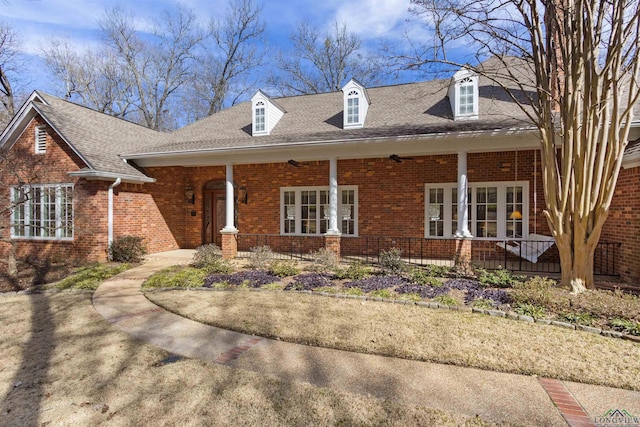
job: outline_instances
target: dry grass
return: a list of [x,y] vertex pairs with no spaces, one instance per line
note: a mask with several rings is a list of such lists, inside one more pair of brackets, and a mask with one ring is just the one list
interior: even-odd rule
[[2,325],[2,339],[0,343],[0,426],[105,425],[114,426],[137,425],[220,425],[483,425],[480,421],[438,411],[302,384],[288,382],[254,373],[194,360],[183,359],[171,364],[158,364],[168,355],[164,351],[133,340],[102,319],[92,307],[89,295],[62,293],[49,295],[0,295],[0,321]]
[[281,292],[254,292],[238,291],[197,292],[173,291],[146,294],[149,299],[173,312],[201,322],[233,330],[295,342],[354,351],[451,364],[512,373],[529,374],[635,390],[640,390],[640,364],[630,362],[640,360],[640,345],[624,340],[609,338],[589,333],[469,313],[349,299],[339,299]]

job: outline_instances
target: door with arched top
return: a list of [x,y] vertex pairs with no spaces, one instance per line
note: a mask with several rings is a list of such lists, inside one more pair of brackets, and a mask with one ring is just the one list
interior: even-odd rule
[[222,237],[220,231],[224,228],[226,221],[226,197],[224,187],[224,181],[211,181],[206,184],[204,189],[203,226],[203,244],[214,243],[221,247],[222,241]]

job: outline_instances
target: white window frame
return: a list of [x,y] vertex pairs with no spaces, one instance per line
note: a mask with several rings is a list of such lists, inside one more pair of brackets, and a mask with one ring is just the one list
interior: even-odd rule
[[[45,240],[55,240],[72,241],[75,235],[74,224],[75,200],[73,196],[74,186],[68,182],[61,184],[40,184],[21,187],[17,186],[10,187],[10,200],[12,204],[10,234],[12,239]],[[47,220],[45,213],[46,206],[53,207],[55,227],[52,235],[46,235],[50,227],[45,227]],[[66,224],[63,215],[69,203],[63,203],[63,196],[71,196],[71,202],[70,224]],[[50,189],[54,189],[54,202],[45,203],[45,193]],[[27,195],[24,201],[16,202],[16,194],[21,188],[25,190]],[[33,205],[40,209],[38,223],[32,222]],[[39,190],[40,196],[39,202],[34,204],[34,200],[28,195],[35,193],[35,190]],[[18,226],[24,227],[24,235],[15,233]],[[69,230],[70,236],[63,235],[65,230]]]
[[47,134],[46,129],[46,125],[39,125],[35,127],[35,132],[34,136],[35,140],[35,150],[34,150],[36,154],[45,154],[47,147],[47,142],[46,138]]
[[[461,117],[477,116],[477,107],[478,103],[477,96],[477,86],[475,81],[470,77],[466,77],[458,83],[457,97],[457,101],[458,116]],[[463,105],[468,108],[469,103],[463,103],[463,87],[466,91],[471,89],[471,111],[467,111],[463,112],[462,109]],[[464,96],[469,96],[469,94],[465,94]]]
[[[280,187],[280,234],[291,236],[322,236],[326,233],[319,232],[320,228],[320,222],[325,218],[320,218],[320,207],[317,211],[316,226],[317,233],[302,233],[302,199],[301,195],[302,191],[317,191],[316,199],[318,207],[320,206],[319,199],[319,191],[326,191],[328,196],[329,190],[329,186],[302,186],[300,187]],[[338,186],[338,228],[341,232],[343,237],[358,237],[358,185],[346,185],[344,186]],[[342,201],[343,191],[354,191],[354,203],[352,212],[354,227],[354,234],[345,234],[342,230],[342,211],[343,205]],[[295,192],[295,214],[294,218],[295,224],[295,232],[285,233],[285,222],[286,218],[285,205],[285,192]]]
[[[260,135],[267,134],[267,107],[266,102],[260,100],[255,103],[253,110],[253,135]],[[262,115],[263,121],[259,124],[257,120],[258,116],[258,110],[262,110]],[[258,128],[260,124],[261,128]]]
[[[474,239],[485,240],[501,240],[505,239],[514,240],[526,239],[529,234],[529,181],[502,181],[498,182],[468,182],[468,188],[471,193],[469,224],[469,229]],[[454,213],[452,206],[456,201],[452,201],[452,190],[457,188],[457,183],[425,183],[425,203],[424,234],[426,238],[441,239],[450,239],[454,237],[456,231],[452,226]],[[477,200],[477,188],[492,187],[497,188],[497,237],[477,237]],[[507,188],[515,186],[522,187],[522,238],[507,237],[506,232],[509,219],[506,214],[507,201],[506,196]],[[443,200],[443,236],[430,236],[429,194],[431,189],[440,189],[444,189]]]
[[350,126],[361,124],[360,115],[360,96],[357,90],[353,90],[348,93],[347,99],[347,109],[346,113],[347,117],[347,125]]

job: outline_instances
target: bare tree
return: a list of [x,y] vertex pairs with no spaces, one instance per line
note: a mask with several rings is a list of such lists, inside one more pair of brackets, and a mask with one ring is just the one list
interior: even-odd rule
[[23,65],[20,49],[21,45],[19,37],[16,31],[8,23],[0,22],[0,101],[4,110],[0,122],[3,127],[15,114],[16,100],[16,89],[15,84],[21,72]]
[[290,53],[280,53],[277,57],[277,63],[280,73],[270,77],[269,81],[284,95],[318,93],[340,90],[349,78],[353,77],[366,85],[375,82],[379,75],[380,71],[375,60],[364,52],[362,48],[362,40],[354,34],[348,31],[347,25],[335,22],[333,32],[322,35],[318,29],[306,23],[299,24],[298,31],[290,37],[293,47]]
[[195,53],[206,35],[200,28],[192,11],[182,7],[172,12],[165,11],[161,22],[156,23],[151,34],[152,41],[143,40],[139,35],[135,26],[133,15],[116,6],[106,12],[100,24],[106,44],[111,49],[118,60],[126,69],[130,76],[137,99],[136,103],[142,124],[156,130],[171,127],[164,120],[168,104],[188,82],[193,79],[193,66],[195,62]]
[[51,44],[43,49],[43,54],[49,69],[61,86],[60,91],[66,98],[101,112],[122,118],[128,118],[136,109],[137,98],[130,75],[112,51],[105,49],[95,52],[89,49],[80,53],[73,49],[68,41],[53,39]]
[[254,85],[245,82],[249,77],[249,72],[262,64],[263,52],[259,49],[258,42],[262,40],[265,28],[264,24],[260,18],[262,7],[254,4],[253,0],[234,0],[229,6],[226,16],[218,20],[212,20],[210,27],[211,36],[205,44],[202,52],[198,59],[198,65],[192,89],[188,94],[190,103],[200,107],[198,111],[193,112],[195,120],[219,111],[226,105],[232,105]]
[[[424,49],[425,57],[406,57],[406,67],[430,66],[439,62],[464,67],[443,54],[453,43],[470,48],[477,59],[492,57],[503,63],[498,73],[466,65],[501,85],[537,128],[541,144],[543,179],[546,208],[544,212],[560,253],[562,284],[577,292],[593,287],[593,260],[604,222],[607,218],[633,116],[633,108],[640,96],[639,80],[640,8],[637,0],[412,0],[414,13],[426,14],[428,26],[455,28],[454,37],[435,38],[439,43],[432,49]],[[514,68],[514,56],[518,58],[519,66]],[[528,77],[519,72],[523,69],[529,71]],[[533,95],[521,98],[532,89]]]

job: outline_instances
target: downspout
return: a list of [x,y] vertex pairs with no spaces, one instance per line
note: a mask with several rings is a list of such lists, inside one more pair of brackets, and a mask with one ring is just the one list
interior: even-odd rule
[[[119,185],[120,185],[122,181],[121,178],[117,178],[109,187],[108,192],[108,248],[110,248],[113,241],[113,189]],[[111,255],[109,252],[109,259],[111,259]]]

